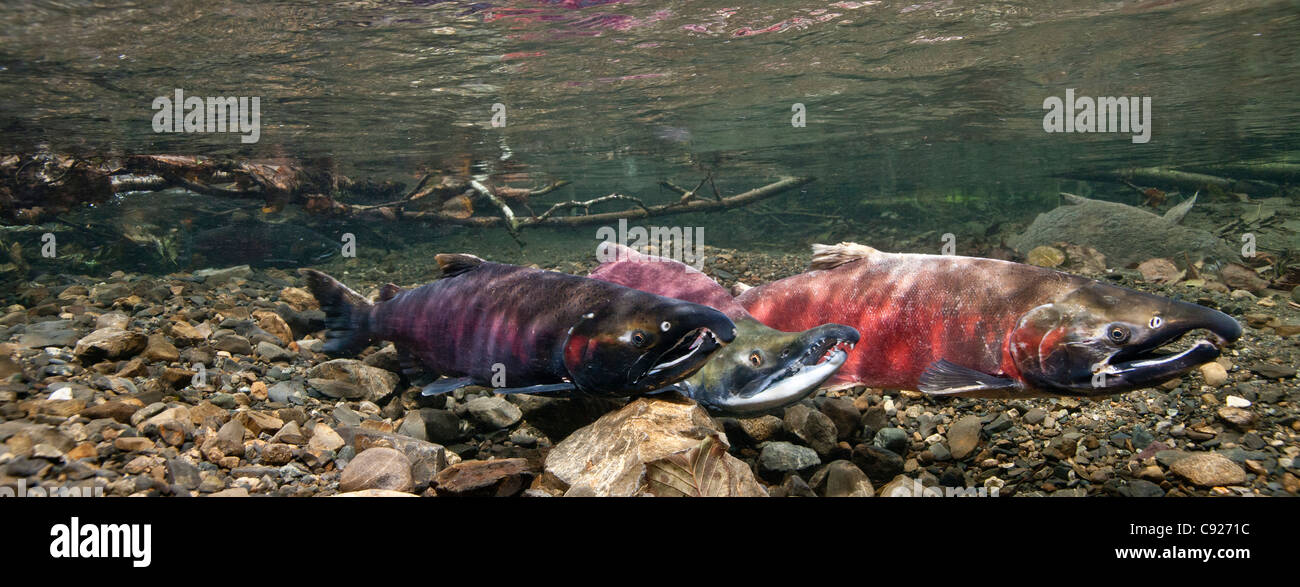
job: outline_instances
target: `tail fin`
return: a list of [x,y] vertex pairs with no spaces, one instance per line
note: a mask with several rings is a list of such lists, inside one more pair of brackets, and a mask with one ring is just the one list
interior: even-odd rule
[[308,287],[326,314],[326,341],[322,349],[327,355],[353,355],[368,346],[372,341],[369,322],[370,310],[373,306],[367,299],[323,272],[310,269],[300,269],[299,273],[305,277]]

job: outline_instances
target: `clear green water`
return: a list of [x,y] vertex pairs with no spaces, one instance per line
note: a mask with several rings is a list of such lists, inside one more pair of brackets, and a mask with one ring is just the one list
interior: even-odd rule
[[[602,2],[598,0],[455,2],[181,2],[9,2],[0,8],[0,149],[12,153],[47,145],[54,151],[87,154],[169,153],[242,157],[328,157],[349,177],[415,182],[421,169],[465,167],[486,175],[513,173],[533,184],[560,177],[574,182],[555,198],[585,198],[616,191],[663,203],[677,196],[657,187],[663,178],[690,185],[710,169],[726,194],[748,189],[784,175],[815,176],[816,183],[764,206],[871,219],[895,207],[925,228],[927,202],[949,204],[978,221],[1050,208],[1064,173],[1138,166],[1208,164],[1248,160],[1296,161],[1300,122],[1300,3],[1292,1],[1054,2]],[[151,101],[178,88],[192,95],[261,96],[261,141],[245,146],[234,136],[153,133]],[[1084,96],[1151,96],[1154,124],[1149,144],[1132,144],[1128,134],[1045,134],[1042,101],[1069,88]],[[755,230],[756,216],[735,214],[683,219],[707,225],[711,242],[786,244],[799,250],[817,236],[855,236],[819,228],[739,238]],[[792,104],[806,106],[807,126],[791,127]],[[491,126],[493,103],[506,106],[506,126]],[[502,231],[483,231],[483,239],[508,241]]]

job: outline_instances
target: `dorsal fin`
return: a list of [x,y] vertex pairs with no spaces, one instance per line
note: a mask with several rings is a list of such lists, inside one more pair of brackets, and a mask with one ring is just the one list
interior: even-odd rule
[[645,255],[635,249],[622,244],[610,241],[602,241],[597,247],[596,253],[597,259],[602,264],[621,261],[642,261]]
[[379,301],[386,301],[390,300],[403,291],[403,288],[392,283],[386,283],[380,288],[379,297],[378,296]]
[[1199,193],[1199,190],[1190,198],[1178,204],[1166,212],[1163,217],[1171,224],[1179,224],[1194,205]]
[[598,244],[596,253],[598,261],[603,265],[609,263],[625,261],[636,262],[647,262],[666,263],[683,268],[688,273],[703,273],[694,267],[675,259],[647,254],[622,244],[609,241],[604,241]]
[[484,259],[470,254],[437,254],[435,259],[441,270],[443,277],[453,277],[474,269],[486,262]]
[[842,242],[835,245],[812,244],[813,257],[808,270],[830,269],[857,260],[870,257],[881,252],[868,246],[850,242]]

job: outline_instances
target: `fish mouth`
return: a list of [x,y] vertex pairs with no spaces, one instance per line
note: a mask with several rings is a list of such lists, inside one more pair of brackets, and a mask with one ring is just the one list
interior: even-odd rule
[[657,358],[655,363],[639,379],[643,382],[672,382],[688,376],[704,364],[714,350],[720,348],[723,344],[712,330],[706,327],[700,327],[689,332],[678,340],[675,344]]
[[834,325],[828,325],[812,331],[816,336],[801,354],[790,359],[785,367],[767,376],[751,382],[742,388],[708,405],[713,411],[739,415],[761,414],[790,405],[812,394],[844,364],[859,338],[857,330],[849,327]]
[[1188,348],[1179,352],[1167,350],[1191,331],[1176,332],[1144,346],[1122,349],[1110,355],[1101,371],[1102,379],[1096,382],[1099,390],[1113,390],[1117,388],[1137,388],[1153,386],[1178,376],[1193,368],[1216,359],[1220,356],[1222,347],[1236,340],[1240,335],[1240,326],[1232,319],[1234,327],[1211,329]]

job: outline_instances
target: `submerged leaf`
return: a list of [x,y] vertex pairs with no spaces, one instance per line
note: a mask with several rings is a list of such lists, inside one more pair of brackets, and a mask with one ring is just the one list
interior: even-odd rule
[[646,464],[645,479],[648,492],[659,497],[716,497],[737,495],[731,486],[735,475],[726,461],[727,445],[714,433],[702,440],[698,446],[679,452]]

